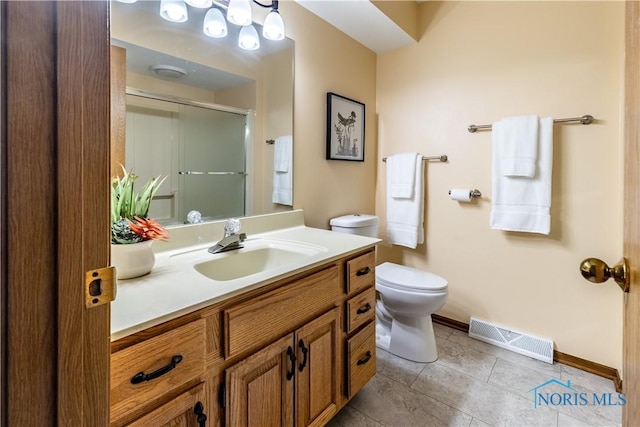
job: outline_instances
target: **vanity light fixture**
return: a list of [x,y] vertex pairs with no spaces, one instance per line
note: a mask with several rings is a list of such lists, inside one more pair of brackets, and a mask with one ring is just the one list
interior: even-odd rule
[[246,25],[248,26],[243,26],[240,32],[238,42],[238,46],[245,50],[255,50],[259,49],[260,43],[257,31],[253,25]]
[[266,39],[273,40],[283,40],[285,35],[284,23],[282,18],[278,11],[277,6],[277,0],[274,0],[274,5],[272,9],[266,17],[263,26],[263,35]]
[[[235,24],[243,25],[238,42],[239,47],[248,50],[254,50],[259,48],[260,44],[257,32],[252,24],[250,3],[249,0],[230,0],[227,12],[227,20]],[[271,10],[264,20],[262,36],[270,40],[283,40],[285,35],[284,23],[278,9],[278,0],[272,0],[271,4],[264,4],[255,0],[250,0],[254,3],[264,8],[271,8]],[[245,24],[238,24],[239,21],[247,23]]]
[[249,0],[230,0],[228,5],[227,14],[227,20],[232,23],[241,26],[247,26],[252,24],[252,15],[251,8]]
[[188,13],[186,5],[184,0],[161,0],[160,9],[160,16],[165,19],[172,22],[186,22],[188,18]]
[[[260,40],[256,30],[252,23],[251,1],[262,8],[271,8],[264,21],[262,34],[265,39],[278,41],[285,38],[284,22],[278,10],[279,0],[272,0],[270,4],[262,3],[256,0],[160,0],[160,14],[162,18],[172,22],[184,22],[188,20],[188,10],[187,5],[197,8],[209,8],[203,22],[203,33],[209,37],[218,38],[224,37],[228,34],[227,21],[236,25],[242,26],[238,41],[238,46],[246,50],[257,50],[260,46]],[[123,3],[132,3],[138,0],[116,0]],[[221,10],[226,8],[226,20]]]
[[213,4],[213,0],[185,0],[186,4],[196,8],[210,8]]
[[217,38],[221,38],[226,36],[228,32],[226,21],[222,13],[219,9],[215,8],[210,8],[207,12],[204,19],[203,26],[203,30],[204,34],[210,37]]

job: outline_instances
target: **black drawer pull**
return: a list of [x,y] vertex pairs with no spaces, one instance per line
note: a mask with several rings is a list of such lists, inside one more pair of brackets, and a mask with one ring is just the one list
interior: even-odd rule
[[363,314],[371,310],[372,306],[368,303],[366,303],[366,304],[364,307],[360,308],[355,312],[358,314]]
[[300,339],[298,344],[301,351],[303,355],[303,360],[301,364],[299,366],[299,371],[302,372],[305,367],[307,363],[308,353],[309,349],[305,346],[304,341]]
[[182,362],[183,356],[181,355],[176,355],[172,357],[171,362],[167,365],[159,369],[148,374],[143,373],[145,372],[140,372],[132,377],[131,382],[133,384],[137,384],[141,383],[145,381],[150,381],[163,375],[174,369],[178,363]]
[[195,405],[193,410],[195,417],[196,415],[196,420],[198,424],[198,427],[206,427],[207,416],[204,413],[204,409],[203,405],[199,400]]
[[287,355],[291,363],[291,371],[290,371],[286,373],[286,377],[287,381],[291,380],[294,376],[296,367],[295,365],[296,359],[293,348],[290,346],[288,346],[287,351]]
[[371,268],[367,266],[361,269],[356,272],[356,276],[362,276],[367,274],[371,272]]
[[371,351],[367,351],[365,357],[362,357],[364,358],[358,360],[356,364],[359,366],[359,365],[363,365],[367,363],[372,357],[372,355]]

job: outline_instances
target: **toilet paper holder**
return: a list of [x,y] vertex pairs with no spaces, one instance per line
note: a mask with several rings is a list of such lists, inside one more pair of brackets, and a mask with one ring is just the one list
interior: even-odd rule
[[[479,198],[483,195],[482,194],[478,189],[472,189],[471,191],[470,189],[469,196],[472,198]],[[448,194],[451,195],[451,190],[450,191],[449,189]]]

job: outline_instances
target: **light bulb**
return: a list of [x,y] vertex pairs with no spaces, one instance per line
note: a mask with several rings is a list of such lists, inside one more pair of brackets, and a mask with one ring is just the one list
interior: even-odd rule
[[209,8],[213,5],[213,0],[185,0],[186,3],[191,6],[197,8]]
[[203,25],[203,30],[204,34],[210,37],[219,38],[225,37],[228,31],[226,22],[222,13],[219,9],[213,8],[206,12]]
[[125,3],[129,4],[134,3],[138,0],[115,0],[121,3]]
[[252,21],[251,7],[249,1],[250,0],[230,0],[229,5],[227,11],[227,19],[232,23],[237,25],[244,26],[251,25]]
[[188,17],[187,7],[183,0],[161,0],[160,11],[161,17],[169,21],[174,22],[183,22],[187,21]]
[[247,50],[256,50],[260,47],[260,43],[257,31],[253,25],[249,25],[242,27],[239,36],[238,44],[240,48]]
[[284,39],[285,34],[284,24],[283,20],[280,14],[276,10],[272,10],[266,17],[263,26],[263,35],[266,39],[273,40],[280,40]]

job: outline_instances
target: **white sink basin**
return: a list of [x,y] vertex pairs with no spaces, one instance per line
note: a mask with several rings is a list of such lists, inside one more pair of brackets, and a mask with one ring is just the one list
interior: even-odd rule
[[250,239],[244,242],[244,248],[214,255],[210,254],[212,259],[194,264],[194,269],[201,274],[215,281],[227,281],[241,278],[254,274],[263,273],[295,264],[320,253],[328,251],[325,247],[290,241],[283,241],[259,238],[254,240]]

